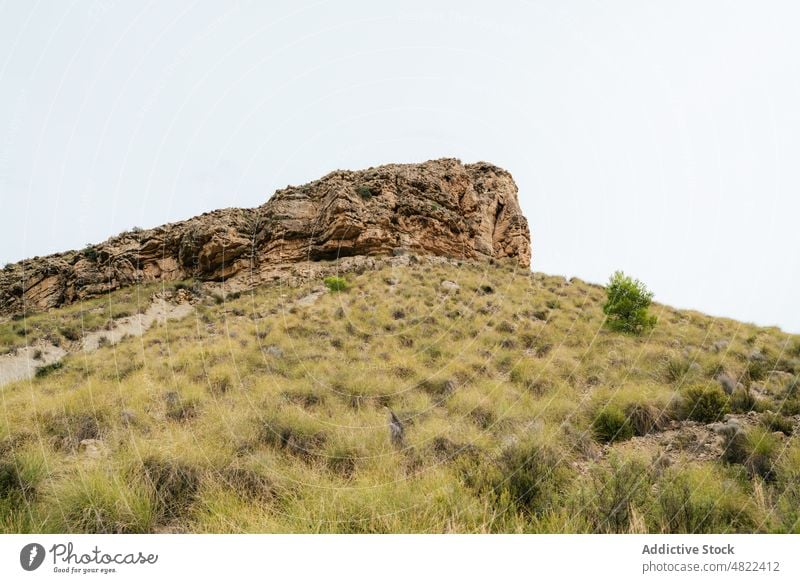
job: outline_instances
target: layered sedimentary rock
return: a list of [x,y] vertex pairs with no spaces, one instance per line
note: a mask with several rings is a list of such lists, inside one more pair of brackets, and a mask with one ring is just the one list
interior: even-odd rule
[[278,190],[266,204],[253,209],[223,209],[152,229],[131,231],[85,249],[30,259],[6,267],[0,274],[0,314],[47,309],[144,281],[195,279],[210,281],[238,281],[251,284],[276,276],[282,269],[300,262],[330,261],[360,255],[375,256],[405,253],[437,255],[460,259],[511,259],[528,268],[531,259],[530,238],[527,222],[520,210],[515,182],[507,171],[487,163],[464,164],[454,159],[441,159],[418,164],[392,164],[359,171],[336,171],[310,184]]

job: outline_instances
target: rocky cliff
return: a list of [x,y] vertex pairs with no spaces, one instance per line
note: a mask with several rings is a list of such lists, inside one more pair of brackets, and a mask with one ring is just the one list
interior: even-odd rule
[[373,256],[408,253],[438,255],[461,259],[511,258],[527,269],[531,259],[529,228],[517,200],[517,188],[509,172],[487,163],[464,164],[454,159],[441,159],[418,164],[392,164],[359,171],[336,171],[310,184],[278,190],[266,204],[253,209],[223,209],[152,229],[131,231],[84,249],[30,259],[7,266],[0,274],[0,315],[59,306],[142,281],[196,279],[211,281],[238,281],[249,284],[277,277],[285,269],[300,262],[330,261],[353,256]]

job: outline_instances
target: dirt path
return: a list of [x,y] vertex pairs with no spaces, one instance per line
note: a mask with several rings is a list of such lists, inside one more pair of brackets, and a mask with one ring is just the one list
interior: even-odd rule
[[[110,328],[86,333],[77,350],[90,351],[96,350],[103,344],[115,344],[127,336],[140,336],[155,324],[160,324],[170,320],[182,319],[193,312],[193,306],[188,302],[172,303],[157,297],[144,313],[115,320]],[[40,343],[19,349],[12,353],[0,356],[0,386],[19,380],[32,378],[39,368],[58,362],[70,352],[61,347],[46,343]]]
[[60,361],[67,353],[63,348],[48,344],[38,344],[18,349],[15,353],[11,353],[0,356],[0,386],[19,380],[33,377],[38,368]]
[[84,336],[81,345],[82,351],[93,351],[99,348],[101,343],[115,344],[126,336],[140,336],[155,323],[161,324],[168,320],[182,319],[193,311],[192,305],[187,303],[173,304],[159,298],[154,300],[147,310],[143,313],[115,320],[111,329],[91,332]]

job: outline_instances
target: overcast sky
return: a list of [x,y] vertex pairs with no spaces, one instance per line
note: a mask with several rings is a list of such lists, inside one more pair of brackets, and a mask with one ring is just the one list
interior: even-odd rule
[[117,2],[6,1],[0,4],[0,263],[76,248],[135,226],[150,227],[220,207],[261,205],[278,187],[307,182],[336,169],[446,157],[497,163],[514,174],[533,235],[533,270],[603,282],[618,268],[645,280],[661,302],[800,332],[800,85],[800,5],[796,2],[678,1],[404,2]]

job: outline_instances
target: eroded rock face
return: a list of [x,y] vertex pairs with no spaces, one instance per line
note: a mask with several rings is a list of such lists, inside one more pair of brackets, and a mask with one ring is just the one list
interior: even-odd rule
[[278,190],[268,202],[255,209],[223,209],[152,229],[125,233],[87,249],[26,260],[7,267],[0,273],[0,314],[45,309],[111,291],[137,282],[194,278],[210,281],[239,280],[249,285],[273,278],[288,266],[307,261],[335,260],[359,255],[374,256],[408,253],[446,256],[458,259],[510,258],[527,268],[531,260],[530,237],[527,222],[520,210],[515,183],[509,172],[487,163],[464,164],[454,159],[441,159],[418,164],[392,164],[359,171],[336,171],[310,184]]

